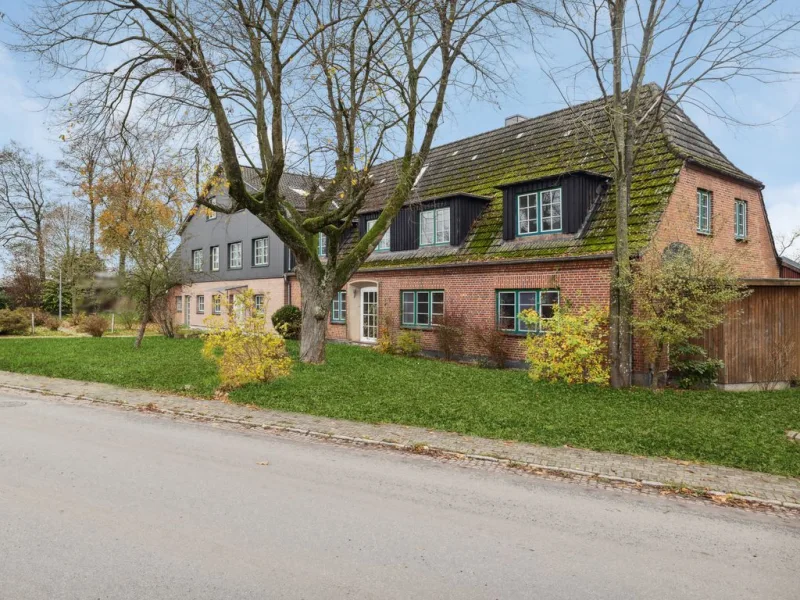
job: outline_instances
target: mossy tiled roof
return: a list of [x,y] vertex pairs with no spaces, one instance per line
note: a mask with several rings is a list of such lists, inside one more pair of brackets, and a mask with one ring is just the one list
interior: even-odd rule
[[[612,252],[615,238],[615,191],[613,186],[599,201],[580,235],[535,236],[507,241],[502,238],[502,193],[497,186],[558,176],[577,171],[587,171],[612,178],[613,170],[606,153],[610,151],[611,137],[602,99],[576,106],[434,148],[430,153],[425,169],[407,205],[451,195],[468,193],[492,198],[474,225],[461,247],[433,254],[427,250],[375,253],[368,259],[365,268],[514,259],[603,255]],[[639,149],[634,168],[629,232],[632,252],[643,249],[652,237],[660,217],[671,195],[683,163],[686,159],[757,186],[759,182],[737,169],[681,110],[673,107]],[[377,166],[372,173],[374,185],[362,212],[379,210],[395,184],[398,163],[393,161]]]

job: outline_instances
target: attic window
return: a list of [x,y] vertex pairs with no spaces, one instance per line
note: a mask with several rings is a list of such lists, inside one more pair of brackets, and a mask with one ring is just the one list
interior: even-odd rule
[[562,203],[561,188],[521,194],[517,195],[517,236],[526,236],[547,233],[556,233],[562,231]]

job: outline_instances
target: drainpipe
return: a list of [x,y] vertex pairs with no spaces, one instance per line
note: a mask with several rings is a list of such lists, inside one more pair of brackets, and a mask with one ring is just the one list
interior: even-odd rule
[[291,280],[288,275],[288,273],[284,273],[283,277],[285,284],[285,292],[286,296],[285,300],[285,304],[291,304]]

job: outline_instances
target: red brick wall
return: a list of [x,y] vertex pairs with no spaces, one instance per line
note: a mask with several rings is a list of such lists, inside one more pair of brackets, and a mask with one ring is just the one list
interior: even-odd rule
[[[779,276],[778,265],[769,232],[768,223],[760,190],[728,178],[702,170],[686,164],[681,171],[672,197],[662,217],[653,242],[655,248],[660,251],[673,242],[679,241],[691,246],[707,243],[717,252],[730,257],[739,274],[747,278],[773,278]],[[697,189],[709,190],[713,193],[712,210],[712,236],[697,233]],[[737,241],[734,236],[734,199],[747,200],[748,216],[748,233],[746,241]]]
[[[494,326],[496,317],[496,289],[560,289],[562,303],[570,302],[576,305],[595,303],[607,306],[609,301],[610,260],[587,261],[566,261],[562,263],[540,263],[513,265],[474,265],[459,267],[368,272],[358,273],[352,278],[352,282],[369,281],[378,282],[380,313],[393,315],[396,329],[400,319],[400,290],[445,290],[445,312],[463,315],[467,331],[476,326]],[[512,359],[523,359],[522,337],[509,335],[505,338]],[[328,336],[333,339],[347,339],[346,328],[342,325],[328,324]],[[484,354],[471,335],[466,335],[464,353],[468,355]],[[431,331],[422,331],[423,349],[437,350],[435,335]],[[292,277],[292,303],[300,307],[300,291],[297,279]],[[356,308],[348,305],[348,319],[357,316]]]

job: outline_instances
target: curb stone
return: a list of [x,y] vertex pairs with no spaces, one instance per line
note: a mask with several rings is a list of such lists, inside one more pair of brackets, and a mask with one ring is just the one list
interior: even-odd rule
[[249,418],[239,419],[197,412],[193,410],[175,410],[161,407],[154,403],[136,405],[125,401],[91,397],[87,395],[56,392],[47,389],[15,385],[0,382],[0,388],[113,406],[125,409],[169,415],[204,422],[217,422],[237,425],[250,429],[258,429],[297,434],[327,440],[389,448],[406,452],[497,463],[510,468],[517,468],[527,471],[542,471],[567,477],[583,477],[638,487],[643,486],[659,489],[674,489],[678,495],[708,497],[723,497],[747,504],[768,506],[800,511],[800,503],[702,488],[692,488],[681,482],[664,482],[611,475],[599,472],[548,465],[480,454],[467,454],[450,449],[426,444],[407,444],[329,433],[274,423],[255,423]]

